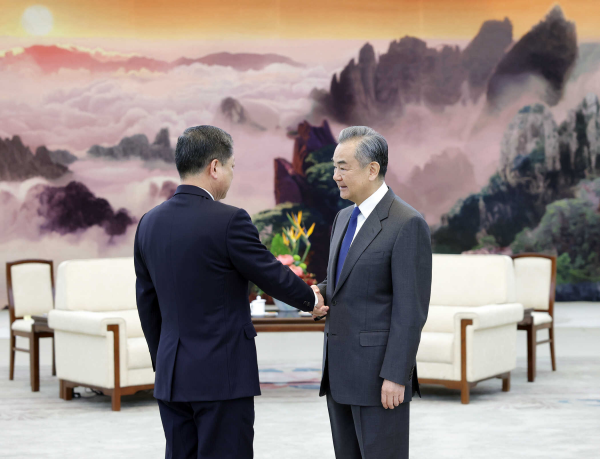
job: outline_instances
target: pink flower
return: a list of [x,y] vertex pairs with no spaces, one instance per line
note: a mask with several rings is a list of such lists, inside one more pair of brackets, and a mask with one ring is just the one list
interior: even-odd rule
[[303,270],[302,268],[298,266],[293,265],[289,267],[295,274],[299,276],[303,275]]
[[293,264],[294,263],[294,259],[292,255],[280,255],[276,258],[283,264],[289,266]]

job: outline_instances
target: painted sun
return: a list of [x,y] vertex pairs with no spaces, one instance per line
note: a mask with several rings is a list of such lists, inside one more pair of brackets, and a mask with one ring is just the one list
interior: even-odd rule
[[21,23],[26,32],[31,35],[38,36],[44,36],[52,31],[54,23],[53,16],[50,10],[46,7],[42,5],[35,5],[27,8],[24,12],[21,18]]

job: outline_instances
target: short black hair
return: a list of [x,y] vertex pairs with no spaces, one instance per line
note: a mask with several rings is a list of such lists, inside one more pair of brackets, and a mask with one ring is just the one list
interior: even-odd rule
[[192,127],[187,128],[178,139],[175,151],[175,163],[180,176],[183,179],[191,175],[197,174],[204,170],[215,158],[224,164],[233,156],[233,140],[230,134],[217,127],[206,125]]

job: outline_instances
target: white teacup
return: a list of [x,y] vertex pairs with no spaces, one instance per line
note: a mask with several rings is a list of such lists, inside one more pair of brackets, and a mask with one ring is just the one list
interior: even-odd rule
[[257,298],[250,303],[251,313],[252,316],[258,316],[265,315],[265,308],[266,300],[261,298],[261,296],[257,296]]

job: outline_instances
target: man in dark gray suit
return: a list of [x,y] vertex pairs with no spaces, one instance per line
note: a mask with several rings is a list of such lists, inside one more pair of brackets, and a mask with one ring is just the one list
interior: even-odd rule
[[386,140],[371,128],[358,126],[345,129],[340,133],[338,145],[333,156],[335,180],[340,190],[340,196],[356,203],[338,212],[333,224],[327,278],[313,288],[321,293],[330,308],[325,325],[323,371],[320,395],[326,395],[335,452],[337,459],[392,459],[408,458],[409,434],[409,402],[416,391],[420,397],[416,368],[416,356],[422,328],[427,320],[431,283],[432,260],[429,228],[421,214],[394,194],[384,181],[388,160],[388,148]]

